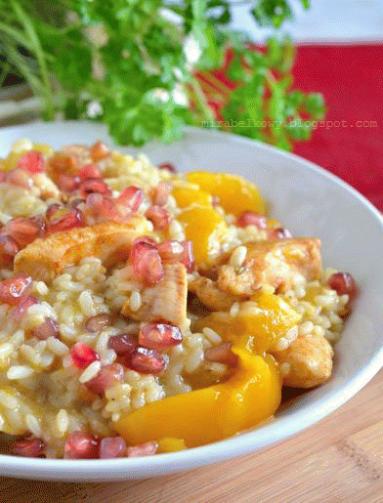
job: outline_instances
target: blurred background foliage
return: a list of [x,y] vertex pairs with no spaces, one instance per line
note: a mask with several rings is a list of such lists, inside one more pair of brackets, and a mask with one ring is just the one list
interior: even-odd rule
[[[185,124],[223,129],[289,149],[294,141],[307,140],[312,132],[311,121],[321,119],[325,111],[322,95],[315,93],[303,93],[294,89],[291,71],[294,60],[294,48],[290,40],[282,35],[282,23],[294,15],[290,0],[185,0],[181,1],[161,0],[0,0],[2,16],[0,22],[0,84],[7,85],[12,77],[28,83],[34,95],[40,98],[43,118],[51,120],[57,117],[90,119],[105,122],[117,143],[140,145],[154,138],[168,143],[180,137]],[[276,35],[263,46],[258,46],[244,32],[234,31],[230,26],[233,11],[239,4],[248,6],[248,12],[258,26],[273,26]],[[306,9],[310,0],[299,0]]]

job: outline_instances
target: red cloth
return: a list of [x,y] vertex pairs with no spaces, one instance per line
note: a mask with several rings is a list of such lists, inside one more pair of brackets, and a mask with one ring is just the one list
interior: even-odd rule
[[314,133],[311,141],[297,144],[294,152],[317,163],[345,180],[367,197],[383,211],[383,44],[379,45],[349,45],[303,46],[299,47],[294,71],[295,79],[295,87],[307,91],[321,91],[325,97],[328,110],[325,120],[327,127],[319,127]]

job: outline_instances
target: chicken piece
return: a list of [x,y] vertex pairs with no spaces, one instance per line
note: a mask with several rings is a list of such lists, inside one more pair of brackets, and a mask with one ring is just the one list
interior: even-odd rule
[[109,222],[81,228],[74,228],[68,231],[58,232],[44,239],[37,239],[19,252],[15,258],[14,267],[15,273],[24,272],[30,275],[35,279],[49,282],[66,267],[76,264],[86,257],[95,256],[101,259],[107,267],[119,261],[127,258],[130,245],[134,239],[148,233],[147,221],[142,217],[134,217],[128,223],[122,224]]
[[332,347],[325,337],[321,335],[310,334],[305,336],[300,336],[284,351],[274,352],[273,355],[280,364],[286,364],[287,369],[283,377],[283,385],[296,388],[311,388],[320,385],[330,378],[332,371],[333,362],[332,360],[334,352]]
[[218,287],[223,291],[233,295],[250,296],[263,285],[270,285],[282,292],[287,290],[302,279],[310,280],[319,279],[321,272],[320,240],[313,238],[296,238],[277,241],[252,242],[244,245],[247,249],[246,259],[241,267],[237,268],[229,263],[221,266],[218,271]]
[[209,309],[213,311],[227,311],[232,305],[236,301],[240,300],[240,297],[231,295],[219,289],[214,281],[205,277],[200,277],[189,284],[189,290],[197,296],[200,302],[206,306]]
[[151,322],[158,321],[165,321],[183,328],[185,324],[187,317],[186,311],[187,307],[187,275],[185,266],[179,263],[164,265],[164,276],[162,280],[154,286],[146,288],[141,292],[142,303],[140,308],[135,311],[131,309],[129,301],[126,301],[122,308],[121,313],[126,317],[139,321]]

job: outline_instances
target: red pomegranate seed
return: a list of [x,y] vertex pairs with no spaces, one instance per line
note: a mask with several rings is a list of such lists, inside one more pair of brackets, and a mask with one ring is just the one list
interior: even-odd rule
[[185,241],[181,242],[173,240],[169,240],[162,243],[158,245],[158,250],[161,257],[164,263],[171,263],[180,262],[184,264],[188,272],[193,272],[195,263],[193,252],[192,241]]
[[29,189],[33,186],[33,181],[30,174],[23,169],[19,168],[16,168],[6,173],[5,181],[10,184],[18,186],[24,188]]
[[16,242],[10,237],[4,234],[0,234],[0,266],[7,266],[13,263],[14,256],[19,252],[19,248]]
[[79,176],[72,176],[64,174],[59,174],[57,181],[57,184],[60,189],[61,190],[65,192],[69,193],[73,192],[78,189],[81,181]]
[[5,231],[20,247],[24,247],[33,241],[41,235],[44,223],[43,219],[18,217],[13,219],[7,223],[5,227]]
[[44,322],[40,325],[36,327],[31,331],[31,335],[41,340],[45,340],[51,337],[59,337],[59,328],[57,323],[54,319],[50,318],[46,318]]
[[138,239],[134,243],[131,250],[129,260],[132,265],[135,278],[149,285],[153,285],[162,280],[164,273],[161,258],[156,247],[148,242]]
[[146,211],[145,215],[153,224],[154,228],[157,230],[163,230],[168,227],[171,220],[171,216],[169,212],[165,209],[160,206],[152,206]]
[[157,452],[158,447],[158,443],[154,441],[150,441],[145,443],[134,446],[128,447],[127,450],[127,456],[130,457],[135,457],[153,455]]
[[95,377],[87,382],[86,383],[87,388],[92,392],[96,394],[100,395],[104,393],[106,389],[114,385],[123,381],[124,377],[124,368],[121,364],[117,363],[112,363],[114,364],[107,365],[102,368]]
[[237,225],[240,227],[245,227],[251,225],[255,226],[259,229],[266,229],[267,227],[267,221],[266,217],[255,213],[250,211],[246,211],[239,216],[237,220]]
[[112,317],[108,314],[104,313],[102,313],[89,318],[88,319],[85,324],[85,329],[90,332],[98,332],[102,330],[105,326],[111,325],[112,321]]
[[84,225],[84,218],[82,212],[77,208],[53,207],[55,208],[49,208],[46,215],[47,217],[47,228],[48,232],[52,233],[61,231],[65,231],[76,227],[80,227]]
[[105,144],[100,141],[98,141],[90,147],[90,154],[91,158],[95,161],[98,161],[105,158],[110,154],[110,150],[109,149]]
[[168,263],[179,262],[184,252],[184,247],[182,242],[174,240],[168,240],[163,242],[158,245],[158,250],[160,255],[164,262]]
[[20,321],[26,312],[31,306],[39,303],[38,299],[36,297],[30,296],[29,297],[28,295],[21,298],[18,304],[14,309],[11,314],[12,319],[16,321]]
[[162,170],[166,170],[172,173],[176,173],[177,171],[176,167],[172,163],[168,162],[163,162],[158,165],[158,168]]
[[339,272],[331,275],[328,281],[330,288],[336,291],[338,295],[343,295],[348,294],[351,300],[356,296],[357,292],[357,286],[355,281],[353,277],[350,273]]
[[215,347],[210,348],[205,351],[205,356],[206,360],[213,362],[217,362],[222,363],[228,365],[232,367],[236,366],[238,362],[238,357],[231,351],[232,344],[228,342],[219,345]]
[[100,178],[102,177],[101,173],[99,169],[96,165],[92,164],[87,164],[82,167],[81,168],[78,174],[79,177],[83,180],[91,178],[93,179]]
[[150,323],[142,326],[139,333],[138,341],[141,346],[152,349],[167,349],[182,342],[183,338],[181,331],[178,327],[163,323]]
[[18,305],[22,297],[26,295],[32,284],[32,278],[24,273],[21,273],[11,278],[4,280],[0,282],[0,302],[12,305]]
[[125,456],[127,447],[124,439],[119,436],[114,437],[107,437],[103,438],[100,442],[100,450],[99,455],[100,459],[109,459],[121,457]]
[[288,229],[282,228],[275,228],[273,229],[269,229],[268,232],[268,239],[272,240],[276,240],[292,238],[292,234],[291,233]]
[[39,228],[39,236],[37,237],[44,237],[46,230],[46,219],[44,214],[40,214],[33,217],[30,217],[30,221]]
[[131,186],[124,189],[121,193],[117,199],[117,203],[122,205],[133,212],[137,211],[143,201],[144,195],[142,190],[134,186]]
[[69,459],[95,459],[99,457],[99,443],[96,437],[88,433],[77,431],[69,434],[66,440],[64,448],[64,458]]
[[97,193],[93,193],[88,195],[85,205],[84,210],[87,220],[91,224],[104,222],[107,221],[120,221],[120,215],[115,205],[114,201],[107,197],[101,194]]
[[133,335],[129,334],[121,334],[110,337],[108,343],[108,347],[114,350],[117,355],[125,355],[132,354],[136,349],[138,345],[137,340]]
[[33,437],[28,437],[17,440],[10,445],[10,450],[11,454],[19,456],[28,457],[41,457],[44,455],[45,445],[41,439]]
[[98,178],[89,178],[82,181],[79,188],[80,193],[80,197],[85,199],[88,195],[93,193],[97,193],[105,195],[110,195],[111,191],[107,184],[102,179]]
[[75,366],[81,369],[85,368],[93,362],[100,359],[99,355],[89,346],[81,342],[76,342],[72,347],[70,352],[73,362]]
[[[85,200],[85,202],[86,208],[94,210],[92,209],[96,208],[101,207],[105,199],[109,201],[109,199],[106,199],[102,194],[96,193],[91,193],[93,194],[89,194]],[[80,200],[84,201],[84,198]]]
[[[81,198],[73,198],[75,199],[71,199],[69,203],[69,207],[74,208],[78,208],[81,210],[84,208],[85,204],[85,200]],[[89,195],[88,197],[90,197]]]
[[185,266],[187,270],[187,272],[191,273],[194,269],[195,265],[195,262],[193,250],[193,245],[191,241],[184,241],[183,244],[184,248],[184,252],[182,256],[181,261]]
[[47,209],[45,214],[46,218],[49,221],[52,217],[53,219],[55,215],[58,210],[64,209],[64,205],[63,207],[62,205],[57,203],[52,203],[54,204],[49,205]]
[[32,174],[40,173],[44,171],[44,167],[45,163],[43,155],[37,151],[31,150],[22,155],[18,161],[17,167],[25,170]]
[[165,358],[158,351],[154,349],[149,349],[142,347],[138,347],[136,351],[131,355],[128,365],[131,369],[141,373],[156,374],[161,372],[165,368],[166,364]]
[[153,190],[152,192],[153,204],[159,206],[165,206],[167,203],[172,187],[171,183],[165,182],[160,182]]
[[141,236],[134,241],[134,244],[143,243],[145,243],[151,246],[152,248],[157,249],[158,247],[158,245],[156,241],[152,238],[148,236]]

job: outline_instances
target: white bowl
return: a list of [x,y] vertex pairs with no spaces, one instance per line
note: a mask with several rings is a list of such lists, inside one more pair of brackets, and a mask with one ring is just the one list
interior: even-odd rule
[[[259,450],[281,441],[317,422],[347,401],[365,385],[383,365],[383,268],[381,264],[383,248],[383,221],[378,211],[356,191],[339,179],[309,162],[266,145],[228,134],[189,128],[181,141],[170,145],[150,144],[142,149],[154,162],[171,161],[181,170],[197,170],[226,171],[240,174],[257,183],[270,204],[272,214],[278,218],[296,235],[319,236],[323,243],[324,262],[340,270],[352,272],[361,290],[353,314],[347,321],[342,339],[336,347],[335,369],[331,380],[326,384],[301,396],[277,414],[275,420],[264,426],[220,442],[179,452],[139,458],[106,460],[54,460],[21,458],[0,454],[0,475],[35,479],[77,481],[106,481],[147,478],[194,468]],[[70,143],[92,143],[96,138],[111,143],[103,126],[82,122],[36,124],[0,129],[0,156],[6,153],[13,142],[21,137],[27,137],[35,141],[48,143],[56,147]]]

